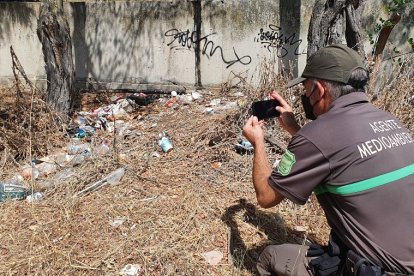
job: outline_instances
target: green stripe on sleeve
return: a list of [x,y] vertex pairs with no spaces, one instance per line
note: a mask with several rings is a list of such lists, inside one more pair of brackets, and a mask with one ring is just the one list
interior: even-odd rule
[[402,168],[388,173],[387,173],[368,179],[361,181],[342,186],[336,186],[327,184],[325,185],[321,185],[315,188],[314,191],[316,195],[321,194],[326,192],[341,195],[347,195],[356,193],[364,191],[371,189],[388,184],[414,174],[414,164]]

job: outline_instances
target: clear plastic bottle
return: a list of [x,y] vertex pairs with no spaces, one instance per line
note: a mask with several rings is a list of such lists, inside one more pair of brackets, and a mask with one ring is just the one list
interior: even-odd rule
[[89,144],[88,143],[85,143],[77,145],[73,144],[69,145],[67,148],[68,153],[72,155],[79,154],[84,154],[89,153],[91,152],[91,148]]
[[124,175],[125,173],[125,169],[121,167],[107,175],[104,179],[105,180],[106,180],[108,184],[113,185],[114,185],[118,184]]
[[38,202],[42,200],[43,198],[43,194],[39,192],[34,192],[36,193],[30,194],[28,195],[26,199],[27,202],[29,203]]

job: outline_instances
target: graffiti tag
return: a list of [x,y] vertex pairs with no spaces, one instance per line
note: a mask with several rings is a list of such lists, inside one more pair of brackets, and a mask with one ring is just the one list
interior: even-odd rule
[[278,57],[281,58],[285,57],[289,52],[286,46],[294,46],[296,45],[294,53],[296,55],[300,55],[299,51],[299,47],[302,42],[302,39],[296,38],[296,33],[291,34],[290,36],[286,36],[281,33],[281,27],[271,24],[268,25],[270,30],[264,31],[262,27],[257,35],[259,36],[254,38],[254,41],[259,43],[263,45],[269,52],[276,51]]
[[216,33],[212,33],[198,38],[198,35],[196,31],[189,32],[190,30],[183,31],[176,29],[171,29],[165,32],[165,36],[171,38],[171,41],[167,43],[167,46],[171,46],[175,43],[183,47],[187,47],[188,49],[195,48],[199,43],[202,54],[212,57],[217,51],[221,57],[222,61],[227,64],[226,69],[235,64],[239,63],[243,65],[247,65],[251,63],[252,59],[249,55],[239,56],[234,47],[233,48],[233,52],[234,56],[230,58],[224,56],[223,50],[221,46],[217,46],[211,39],[210,41],[210,37]]

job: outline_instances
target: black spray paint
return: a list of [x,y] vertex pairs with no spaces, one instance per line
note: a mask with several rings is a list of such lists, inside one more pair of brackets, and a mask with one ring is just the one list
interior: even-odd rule
[[282,29],[278,26],[271,24],[269,26],[269,30],[265,31],[262,27],[260,30],[257,37],[254,38],[254,41],[261,44],[270,52],[276,51],[278,57],[281,58],[285,57],[289,52],[287,45],[288,46],[295,46],[294,51],[294,55],[300,55],[299,48],[300,44],[302,43],[302,39],[297,38],[296,32],[288,36],[281,33]]
[[214,55],[218,51],[224,63],[227,64],[226,69],[233,65],[237,63],[241,63],[243,65],[247,65],[251,63],[252,59],[249,55],[242,56],[240,57],[233,46],[233,51],[234,57],[230,58],[224,56],[223,50],[221,46],[216,46],[214,42],[208,38],[216,33],[213,33],[197,38],[197,32],[195,31],[190,32],[190,30],[183,31],[176,29],[169,29],[165,34],[166,37],[172,37],[172,40],[166,45],[170,46],[175,42],[184,47],[190,48],[194,48],[196,44],[200,44],[200,50],[202,44],[203,46],[200,54],[206,55],[210,57]]

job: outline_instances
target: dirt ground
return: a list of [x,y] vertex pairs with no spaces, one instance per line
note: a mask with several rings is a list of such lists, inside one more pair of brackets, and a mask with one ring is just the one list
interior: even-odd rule
[[[278,207],[265,210],[257,206],[251,179],[252,154],[236,152],[235,147],[242,137],[240,129],[247,115],[242,107],[249,99],[245,96],[235,96],[234,91],[225,94],[219,90],[198,91],[203,95],[203,100],[186,105],[178,103],[166,108],[165,101],[170,97],[163,97],[146,106],[135,106],[125,119],[131,125],[128,135],[122,136],[103,130],[76,143],[88,142],[93,146],[105,140],[111,149],[108,154],[88,158],[80,165],[59,167],[57,171],[33,180],[26,180],[24,184],[42,192],[43,197],[39,202],[7,201],[1,204],[1,237],[3,241],[0,251],[3,260],[0,265],[0,274],[61,275],[118,275],[128,263],[140,268],[140,275],[252,275],[255,271],[255,261],[266,244],[278,244],[286,242],[302,243],[307,239],[324,240],[328,229],[315,199],[301,207],[285,201]],[[73,196],[87,186],[101,179],[107,174],[122,167],[126,172],[119,184],[105,186],[82,197]],[[42,141],[55,146],[46,147],[49,156],[67,151],[67,146],[74,142],[55,129],[57,137],[51,137],[49,128],[49,136],[37,138],[31,145],[38,144]],[[82,110],[89,111],[110,104],[111,95],[84,94]],[[163,131],[168,135],[174,146],[172,151],[164,153],[158,144],[159,136]],[[9,178],[22,170],[22,165],[9,165],[7,161],[3,164],[2,179]],[[272,163],[280,157],[281,149],[271,144],[267,144]],[[210,251],[218,253],[218,264],[213,265],[202,255]],[[8,97],[13,100],[13,90],[4,90]],[[212,107],[211,102],[220,98],[221,104]],[[37,146],[39,153],[45,147]],[[207,107],[215,111],[206,113]],[[28,146],[27,140],[20,142]],[[281,143],[285,142],[279,133]]]
[[[11,179],[19,179],[24,186],[42,194],[40,201],[8,200],[0,204],[0,221],[1,253],[0,275],[132,275],[134,268],[137,275],[256,275],[255,264],[260,253],[267,244],[304,243],[310,240],[325,244],[329,231],[321,209],[313,196],[303,207],[284,201],[275,208],[263,209],[257,205],[251,178],[252,154],[236,151],[234,146],[242,140],[241,129],[248,115],[249,102],[268,92],[267,87],[276,87],[274,83],[264,80],[257,90],[245,84],[236,89],[224,86],[220,89],[198,91],[203,98],[189,103],[177,102],[167,107],[170,96],[163,96],[146,105],[131,105],[127,114],[108,120],[123,119],[121,123],[110,129],[98,129],[91,135],[75,140],[69,132],[82,118],[88,125],[95,125],[97,121],[93,111],[117,102],[115,95],[106,93],[82,93],[81,110],[69,120],[52,112],[36,93],[27,92],[22,99],[18,97],[13,87],[1,90],[0,118],[1,127],[0,146],[0,182],[5,183]],[[401,78],[398,86],[372,99],[375,104],[394,113],[413,131],[414,113],[411,101],[414,91],[411,77]],[[271,165],[279,159],[290,138],[274,123],[268,123],[266,132],[272,139],[266,144]],[[76,196],[80,191],[104,178],[110,173],[122,167],[125,171],[121,181],[106,185],[82,196]],[[76,162],[71,161],[57,162],[60,157],[69,155],[71,146],[88,144],[93,149]],[[35,167],[48,163],[56,164],[53,171],[41,171],[36,180],[24,173],[31,160]],[[160,133],[166,133],[173,144],[173,150],[165,154],[158,143]],[[297,91],[288,91],[283,95],[297,111],[299,104]],[[102,152],[98,150],[103,144],[108,151]],[[27,179],[15,178],[23,174]],[[299,114],[298,119],[303,123],[303,117]]]

